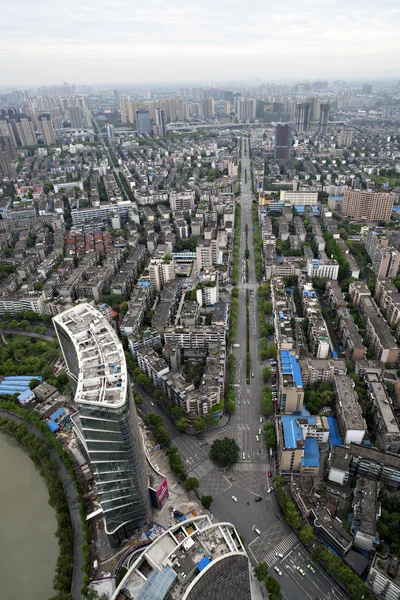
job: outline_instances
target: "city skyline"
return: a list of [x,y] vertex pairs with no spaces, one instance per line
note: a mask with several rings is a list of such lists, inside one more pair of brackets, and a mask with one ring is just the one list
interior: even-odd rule
[[170,79],[177,83],[190,81],[237,80],[259,78],[353,78],[384,79],[397,76],[396,56],[400,46],[396,33],[400,10],[392,0],[384,0],[374,15],[374,36],[365,34],[370,29],[372,2],[360,3],[315,6],[308,0],[280,3],[280,12],[262,2],[253,3],[251,13],[243,4],[222,2],[217,8],[201,4],[184,5],[174,2],[161,10],[157,0],[152,0],[143,7],[134,10],[122,0],[116,5],[86,3],[84,7],[73,3],[65,7],[50,8],[42,2],[26,3],[10,8],[4,18],[4,32],[0,46],[3,58],[2,79],[4,86],[45,84],[62,79],[91,84],[119,84],[127,80],[149,84]]

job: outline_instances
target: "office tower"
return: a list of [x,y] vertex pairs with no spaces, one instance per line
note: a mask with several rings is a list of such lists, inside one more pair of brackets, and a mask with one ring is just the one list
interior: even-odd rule
[[322,135],[326,135],[329,117],[330,105],[328,104],[322,104],[320,105],[319,126],[319,131]]
[[150,134],[151,132],[151,128],[150,115],[148,110],[140,109],[141,110],[136,110],[136,117],[137,129],[140,134]]
[[115,107],[118,111],[118,108],[120,104],[119,94],[118,90],[114,90],[113,92],[114,98],[114,109]]
[[56,140],[55,131],[51,119],[50,114],[39,114],[38,119],[39,129],[41,133],[43,141],[45,145],[50,145],[55,144]]
[[362,94],[371,94],[372,92],[372,85],[370,84],[364,84],[362,88]]
[[127,123],[127,112],[126,103],[124,98],[121,98],[119,104],[120,111],[121,117],[121,121],[123,124]]
[[158,129],[154,133],[159,137],[165,137],[166,135],[166,127],[165,123],[164,110],[156,107],[155,112],[155,120],[156,124],[154,127]]
[[108,139],[112,139],[116,137],[115,133],[115,129],[113,125],[111,124],[107,124],[106,128],[107,134]]
[[292,124],[277,124],[275,128],[274,158],[278,160],[290,160],[292,152]]
[[215,115],[215,102],[213,98],[211,97],[212,98],[207,98],[202,100],[201,103],[201,114],[203,118],[213,118]]
[[0,136],[0,175],[4,177],[8,177],[12,174],[13,170],[12,165],[12,161],[17,159],[17,155],[15,146],[11,142],[10,138],[7,136]]
[[390,221],[394,202],[394,194],[388,193],[372,192],[346,189],[344,195],[344,199],[342,205],[342,214],[358,220],[371,221]]
[[31,119],[25,115],[20,115],[11,121],[12,126],[14,131],[15,137],[21,146],[32,146],[37,145],[35,133]]
[[311,108],[311,102],[304,102],[296,105],[296,118],[295,127],[298,133],[304,132],[308,132],[310,124]]
[[59,343],[67,366],[69,377],[78,409],[76,431],[89,456],[101,508],[103,512],[105,531],[112,546],[116,547],[138,530],[149,526],[152,520],[145,453],[137,419],[123,348],[114,330],[105,318],[91,305],[82,303],[54,317],[53,322]]

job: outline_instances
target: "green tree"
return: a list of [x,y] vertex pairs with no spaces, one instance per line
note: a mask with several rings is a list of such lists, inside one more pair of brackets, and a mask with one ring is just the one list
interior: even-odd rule
[[125,302],[122,302],[121,306],[121,310],[123,314],[126,314],[128,311],[129,305],[128,307],[128,302],[124,301]]
[[35,378],[33,379],[32,379],[29,385],[30,389],[33,390],[40,384],[40,380],[39,380]]
[[223,467],[230,467],[237,463],[239,459],[240,453],[240,449],[235,440],[231,438],[225,437],[226,438],[218,439],[214,440],[211,449],[210,456],[213,461],[217,463]]
[[195,477],[188,477],[185,482],[184,486],[187,491],[193,490],[194,488],[198,488],[200,484],[199,480]]
[[267,353],[267,357],[270,358],[275,359],[277,356],[277,351],[276,346],[272,345],[268,345]]
[[281,587],[279,583],[274,577],[270,576],[269,576],[265,584],[265,586],[269,594],[274,594],[279,595]]
[[305,545],[308,545],[312,543],[315,538],[311,525],[306,525],[300,530],[299,534],[299,538],[301,542]]
[[261,562],[263,563],[259,563],[255,568],[254,566],[254,574],[258,581],[262,581],[267,577],[269,570],[268,566],[265,562]]
[[269,380],[271,376],[271,370],[266,366],[265,366],[262,371],[262,376],[264,380],[265,381]]
[[196,432],[201,433],[199,432],[204,432],[206,428],[206,424],[204,418],[199,417],[195,420],[194,424],[194,428]]
[[133,396],[135,404],[135,405],[139,405],[142,404],[143,401],[142,398],[139,393],[135,392],[133,392]]
[[179,432],[185,432],[187,428],[188,424],[187,420],[185,417],[181,417],[175,421],[175,426]]
[[211,505],[213,501],[213,497],[210,495],[203,495],[201,499],[202,506],[208,510],[209,510]]

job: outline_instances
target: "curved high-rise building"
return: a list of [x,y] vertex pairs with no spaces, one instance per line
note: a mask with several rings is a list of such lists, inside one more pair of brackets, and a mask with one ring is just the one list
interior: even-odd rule
[[113,595],[112,600],[123,598],[141,598],[163,600],[222,600],[235,598],[235,600],[251,600],[260,597],[251,593],[257,586],[250,585],[253,577],[250,562],[235,527],[229,523],[212,523],[208,516],[199,516],[179,523],[173,526],[151,544],[133,563]]
[[54,326],[68,369],[68,373],[78,407],[80,427],[85,447],[91,463],[95,482],[105,522],[105,529],[111,545],[115,547],[138,530],[149,526],[152,519],[145,454],[138,424],[135,405],[133,401],[123,348],[116,334],[108,322],[95,308],[88,304],[80,304],[52,318]]

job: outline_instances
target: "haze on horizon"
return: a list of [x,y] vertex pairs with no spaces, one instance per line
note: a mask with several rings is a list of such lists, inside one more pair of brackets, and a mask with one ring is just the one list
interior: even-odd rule
[[2,36],[0,41],[1,87],[44,85],[68,80],[78,83],[95,84],[152,83],[170,81],[178,82],[246,80],[298,80],[302,78],[379,79],[400,78],[398,59],[400,55],[400,3],[396,0],[383,0],[378,5],[371,0],[336,1],[286,0],[279,2],[255,0],[250,3],[237,0],[221,0],[217,3],[211,0],[187,3],[183,0],[149,0],[144,3],[133,3],[126,0],[92,0],[50,4],[42,0],[15,0],[2,15]]

